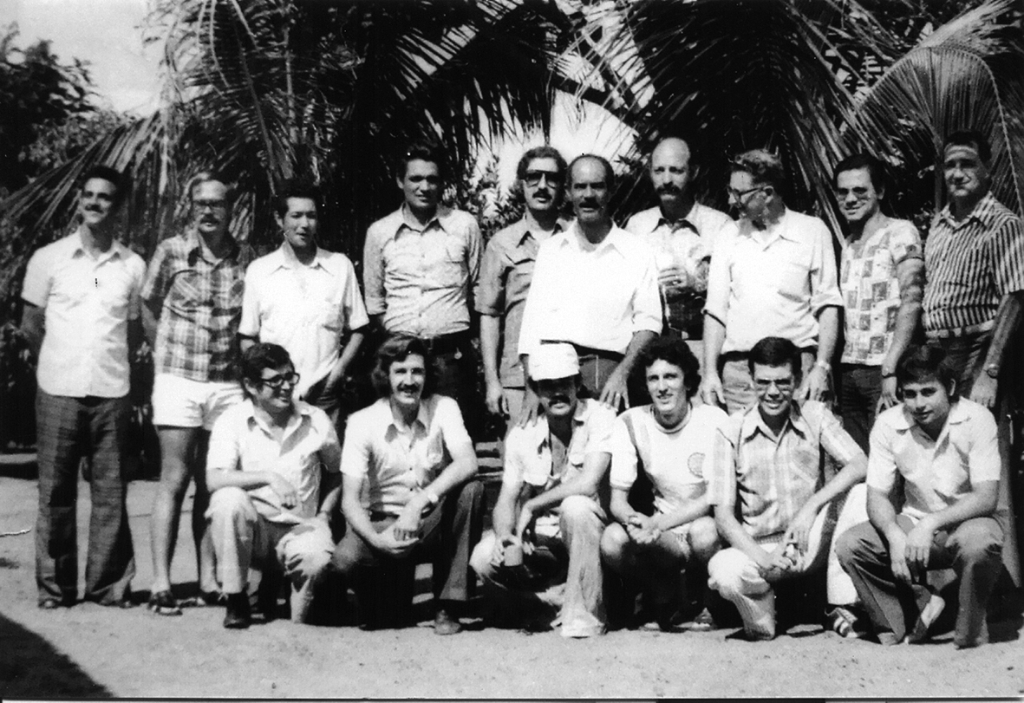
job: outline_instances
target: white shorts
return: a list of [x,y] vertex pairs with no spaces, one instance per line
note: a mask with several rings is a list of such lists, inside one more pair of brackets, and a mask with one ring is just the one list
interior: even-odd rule
[[201,427],[207,430],[211,430],[215,422],[224,411],[243,400],[244,396],[239,382],[226,382],[214,381],[202,382],[184,378],[169,374],[156,374],[152,396],[153,422],[154,426],[185,427]]

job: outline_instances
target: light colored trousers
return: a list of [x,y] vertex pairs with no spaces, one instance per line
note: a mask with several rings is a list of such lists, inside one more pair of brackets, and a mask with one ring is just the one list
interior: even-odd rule
[[[786,573],[785,578],[797,577],[816,572],[823,567],[827,568],[827,591],[828,603],[834,605],[849,605],[857,602],[857,592],[850,577],[842,568],[835,551],[836,538],[851,527],[866,520],[866,484],[860,483],[851,488],[837,520],[829,518],[831,504],[824,507],[818,514],[812,526],[807,549],[799,558],[796,568]],[[738,548],[727,548],[717,553],[708,563],[709,585],[738,608],[747,634],[759,638],[774,637],[776,624],[774,588],[762,577],[755,561]],[[768,551],[783,545],[768,541],[759,543]]]
[[[606,619],[603,598],[603,576],[600,554],[601,535],[607,522],[606,514],[597,501],[587,496],[575,495],[562,500],[557,530],[543,532],[538,525],[537,533],[538,551],[544,550],[544,558],[561,557],[567,553],[568,569],[559,615],[556,621],[563,637],[581,638],[602,634],[605,630]],[[474,549],[469,564],[487,583],[501,591],[503,601],[520,599],[526,607],[547,604],[557,606],[558,602],[547,595],[513,589],[514,577],[508,573],[511,569],[502,565],[496,566],[490,563],[496,537],[492,530],[488,530]],[[531,555],[524,557],[524,564],[529,568]]]
[[213,492],[206,515],[216,558],[217,576],[224,594],[244,593],[247,589],[249,568],[254,565],[258,568],[282,568],[291,585],[291,621],[300,623],[306,621],[315,585],[324,573],[333,553],[334,544],[328,525],[321,520],[312,519],[297,525],[269,521],[257,512],[246,491],[236,487],[225,487]]

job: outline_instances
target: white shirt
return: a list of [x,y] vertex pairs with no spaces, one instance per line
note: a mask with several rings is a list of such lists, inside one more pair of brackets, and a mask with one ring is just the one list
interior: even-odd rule
[[253,403],[249,399],[226,410],[214,425],[210,439],[207,468],[228,471],[271,472],[281,476],[296,489],[299,503],[288,510],[281,505],[279,497],[270,486],[249,490],[249,495],[259,513],[272,522],[295,524],[315,516],[318,508],[321,468],[334,473],[339,471],[340,447],[334,426],[324,411],[297,400],[294,413],[290,419],[280,442],[272,436],[270,428],[255,415]]
[[246,272],[239,334],[257,338],[262,342],[279,344],[287,350],[300,377],[295,395],[302,397],[309,388],[328,375],[340,356],[340,340],[343,333],[365,326],[369,322],[352,263],[344,254],[318,249],[313,262],[307,266],[298,261],[290,248],[283,247],[253,262]]
[[[683,220],[690,224],[703,243],[708,256],[712,255],[717,242],[724,232],[733,230],[737,224],[727,214],[697,202],[695,202]],[[664,218],[659,205],[637,213],[630,217],[625,226],[626,230],[637,235],[644,236],[652,235],[652,246],[663,249],[665,255],[666,265],[670,265],[670,257],[676,257],[676,253],[671,246],[672,225]]]
[[654,505],[659,513],[668,514],[676,511],[704,495],[707,489],[705,474],[710,472],[716,435],[725,425],[728,415],[718,407],[707,405],[692,406],[683,425],[670,431],[656,421],[651,404],[627,410],[616,420],[612,435],[612,463],[610,473],[611,488],[628,491],[637,479],[639,465],[651,480],[654,488]]
[[635,236],[615,226],[598,246],[590,244],[574,222],[567,231],[558,234],[541,244],[524,313],[518,346],[519,354],[528,354],[543,341],[561,341],[612,352],[624,353],[635,333],[646,330],[658,333],[662,330],[662,316],[654,251]]
[[129,320],[138,320],[140,295],[146,268],[142,258],[115,240],[109,250],[94,258],[84,248],[80,233],[78,229],[71,234],[36,251],[28,263],[22,293],[24,301],[45,310],[45,331],[38,360],[37,379],[39,387],[48,394],[60,396],[117,398],[127,395],[130,385],[127,329]]

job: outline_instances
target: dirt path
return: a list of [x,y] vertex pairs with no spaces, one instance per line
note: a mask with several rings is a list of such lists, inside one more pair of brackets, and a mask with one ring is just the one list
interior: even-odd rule
[[[846,641],[809,626],[764,645],[725,639],[731,631],[704,633],[615,632],[593,640],[567,641],[552,633],[529,635],[511,631],[481,630],[438,639],[427,626],[400,631],[362,632],[355,628],[299,627],[280,620],[239,632],[221,628],[222,610],[192,609],[179,618],[158,618],[141,607],[123,612],[83,603],[69,610],[46,612],[37,610],[33,572],[33,532],[0,538],[0,696],[239,697],[516,697],[806,696],[817,697],[1018,697],[1024,694],[1024,642],[1016,640],[964,652],[954,651],[948,634],[934,644],[886,649],[866,642]],[[31,480],[0,477],[0,533],[16,532],[34,525],[37,485]],[[129,507],[138,563],[137,590],[147,590],[150,580],[148,519],[155,483],[135,482],[130,487]],[[184,519],[180,556],[175,562],[175,584],[194,581]],[[79,534],[86,535],[85,511],[81,511]]]

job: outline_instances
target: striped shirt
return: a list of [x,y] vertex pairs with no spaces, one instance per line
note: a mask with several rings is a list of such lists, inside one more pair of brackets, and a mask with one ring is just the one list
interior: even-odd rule
[[923,300],[923,321],[926,332],[933,336],[956,336],[960,334],[982,332],[992,328],[1001,299],[1006,295],[1024,289],[1024,221],[987,193],[967,217],[959,223],[954,219],[947,204],[934,221],[924,248],[926,279]]
[[757,405],[731,416],[716,438],[710,471],[707,475],[709,504],[717,506],[738,505],[740,522],[753,539],[761,541],[777,541],[791,523],[800,509],[825,483],[826,455],[843,467],[864,453],[842,426],[840,422],[820,401],[807,401],[799,405],[795,403],[779,437],[775,437],[765,424]]
[[202,382],[211,381],[229,381],[234,379],[233,366],[237,352],[236,336],[241,316],[245,268],[249,261],[236,242],[229,254],[217,261],[192,229],[182,234],[168,238],[159,244],[150,263],[141,298],[159,319],[154,358],[156,373],[164,373]]

